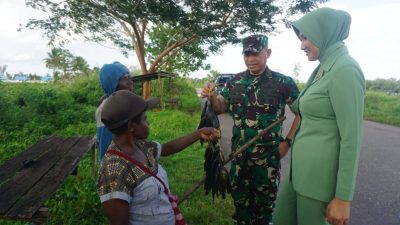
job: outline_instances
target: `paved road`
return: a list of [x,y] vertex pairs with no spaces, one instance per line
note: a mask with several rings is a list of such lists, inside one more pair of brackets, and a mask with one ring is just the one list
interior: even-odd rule
[[[350,225],[400,225],[400,127],[396,127],[368,121],[364,121],[364,139],[360,159],[355,195],[352,203]],[[222,128],[222,136],[221,145],[223,149],[229,151],[230,147],[230,143],[232,120],[227,114],[219,115]],[[293,118],[292,114],[289,112],[284,123],[283,134],[287,133]],[[285,175],[288,167],[289,155],[282,160],[282,174]]]

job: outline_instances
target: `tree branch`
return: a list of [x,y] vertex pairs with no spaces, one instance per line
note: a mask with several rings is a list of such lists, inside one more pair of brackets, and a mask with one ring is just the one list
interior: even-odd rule
[[190,38],[182,40],[182,41],[174,43],[174,44],[167,48],[162,52],[158,55],[158,56],[153,62],[148,71],[150,72],[154,72],[156,71],[155,69],[157,65],[158,64],[159,64],[166,55],[176,48],[178,48],[190,43],[191,43],[198,38],[198,35],[195,34],[190,37]]
[[233,21],[234,17],[233,16],[231,17],[232,14],[234,9],[234,5],[232,5],[229,12],[224,16],[223,16],[222,20],[218,22],[213,26],[211,27],[214,29],[218,29],[224,27],[232,21]]
[[142,47],[142,51],[144,54],[145,50],[144,48],[145,38],[146,30],[148,22],[147,20],[143,20],[142,23],[142,27],[140,37],[141,43],[144,43],[140,46]]
[[154,70],[156,71],[163,65],[171,58],[175,56],[179,51],[180,50],[181,50],[183,46],[179,46],[181,47],[176,48],[169,53],[171,54],[169,54],[163,58],[161,62],[160,62],[156,65],[154,66]]

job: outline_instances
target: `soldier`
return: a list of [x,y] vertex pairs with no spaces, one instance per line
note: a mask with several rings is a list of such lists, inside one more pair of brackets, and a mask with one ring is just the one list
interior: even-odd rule
[[[229,112],[233,119],[232,151],[237,149],[259,133],[259,132],[284,115],[286,104],[290,106],[297,98],[299,91],[294,81],[289,77],[271,70],[267,67],[266,63],[271,54],[271,49],[268,48],[268,37],[263,35],[252,35],[242,40],[243,48],[243,57],[247,70],[237,74],[227,81],[226,86],[218,97],[215,92],[215,84],[207,83],[201,93],[203,97],[208,97],[214,110],[217,114]],[[291,146],[291,140],[298,123],[297,114],[290,130],[284,139],[281,134],[282,124],[276,127],[253,144],[231,162],[230,174],[232,182],[232,195],[235,207],[233,218],[236,224],[256,225],[261,224],[267,224],[271,222],[280,176],[280,159],[285,156]]]

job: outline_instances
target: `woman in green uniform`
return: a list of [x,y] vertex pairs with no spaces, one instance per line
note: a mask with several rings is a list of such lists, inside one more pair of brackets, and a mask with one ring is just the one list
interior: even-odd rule
[[307,14],[293,24],[293,28],[301,43],[301,48],[311,62],[317,60],[321,62],[311,75],[298,100],[298,110],[301,120],[293,141],[291,166],[286,180],[278,197],[273,225],[321,225],[326,224],[343,225],[348,224],[350,213],[350,203],[353,197],[357,172],[359,155],[362,141],[365,82],[363,74],[358,64],[349,54],[343,41],[348,37],[350,28],[351,18],[347,12],[328,8],[320,8]]

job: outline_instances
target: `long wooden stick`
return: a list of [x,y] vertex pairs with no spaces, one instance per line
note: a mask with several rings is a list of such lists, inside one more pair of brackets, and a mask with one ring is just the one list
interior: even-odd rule
[[[274,127],[281,123],[282,122],[286,119],[285,115],[278,120],[274,122],[251,139],[238,149],[232,153],[230,154],[228,158],[224,160],[223,165],[225,165],[233,159],[238,155],[244,151],[252,144],[258,139],[269,131]],[[182,197],[178,198],[178,205],[188,198],[191,194],[195,192],[205,181],[206,180],[206,176],[205,176],[198,181],[187,191],[186,191]]]

